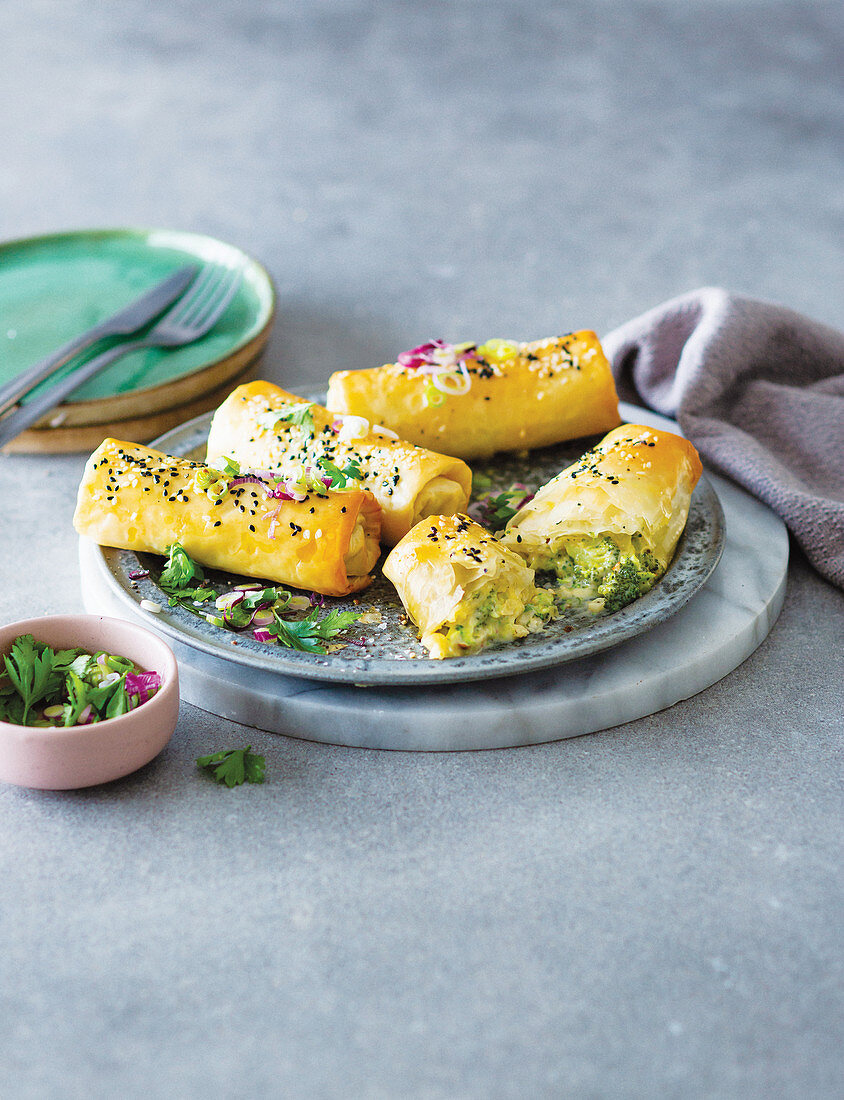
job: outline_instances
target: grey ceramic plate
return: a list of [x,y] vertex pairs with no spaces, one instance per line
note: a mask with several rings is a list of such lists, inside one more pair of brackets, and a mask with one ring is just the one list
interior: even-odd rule
[[[509,676],[561,664],[612,647],[650,629],[672,616],[702,587],[718,563],[724,544],[724,517],[717,495],[704,477],[693,493],[688,523],[668,571],[651,592],[616,613],[596,616],[586,611],[567,612],[539,634],[473,656],[436,661],[429,659],[411,623],[403,623],[404,612],[393,586],[378,573],[374,584],[357,597],[326,601],[333,606],[363,612],[365,621],[357,623],[339,639],[348,643],[343,649],[328,655],[307,654],[257,642],[246,634],[238,635],[213,626],[179,608],[170,608],[153,578],[159,574],[163,560],[155,556],[99,547],[104,572],[111,587],[125,600],[138,606],[143,598],[164,605],[162,614],[150,617],[150,625],[176,641],[245,666],[300,678],[378,686],[431,685]],[[500,490],[519,480],[534,489],[589,448],[591,440],[531,452],[526,459],[501,454],[491,462],[473,464],[474,473],[486,474]],[[211,417],[207,413],[158,438],[156,448],[178,456],[202,457]],[[671,423],[633,406],[622,406],[622,415],[630,421],[671,428]],[[213,571],[209,574],[215,583],[226,583],[236,579]],[[150,577],[132,581],[130,574],[141,569],[150,570]]]

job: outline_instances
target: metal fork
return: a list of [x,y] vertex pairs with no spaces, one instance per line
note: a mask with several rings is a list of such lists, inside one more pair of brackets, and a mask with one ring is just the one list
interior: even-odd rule
[[231,302],[242,281],[242,270],[211,265],[207,265],[185,294],[156,324],[142,339],[121,344],[104,352],[82,365],[66,377],[28,403],[17,407],[0,420],[0,446],[7,443],[57,405],[86,381],[126,354],[150,347],[178,347],[192,343],[204,336],[215,326]]

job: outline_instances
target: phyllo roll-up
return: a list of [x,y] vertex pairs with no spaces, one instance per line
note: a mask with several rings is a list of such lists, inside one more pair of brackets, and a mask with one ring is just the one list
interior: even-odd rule
[[252,469],[276,471],[290,477],[303,465],[345,471],[372,492],[382,509],[381,541],[392,546],[421,519],[432,514],[451,514],[466,508],[471,490],[471,471],[463,461],[413,445],[359,416],[343,416],[287,392],[269,382],[257,381],[239,386],[216,411],[208,437],[207,461],[213,465],[227,456]]
[[603,599],[605,609],[613,612],[649,590],[666,570],[687,520],[692,492],[702,472],[699,456],[691,443],[676,434],[640,425],[625,424],[612,431],[595,447],[545,485],[510,519],[501,541],[538,571],[554,571],[563,584],[585,598]]
[[554,613],[553,595],[534,586],[534,572],[519,556],[502,547],[488,531],[464,515],[430,517],[417,525],[390,553],[383,566],[384,575],[395,585],[406,611],[419,629],[420,639],[433,659],[473,654],[488,645],[509,642],[539,630]]
[[401,354],[396,362],[376,368],[338,371],[331,376],[327,401],[331,409],[367,417],[396,431],[404,439],[466,459],[487,457],[498,451],[530,449],[604,432],[619,424],[618,400],[610,367],[594,332],[583,331],[528,343],[489,339],[485,344],[449,344],[437,340]]
[[302,484],[294,499],[279,486],[255,477],[227,476],[203,464],[175,457],[135,444],[107,438],[88,461],[79,490],[74,522],[77,531],[104,545],[164,555],[171,544],[179,542],[191,557],[203,565],[334,596],[344,595],[367,586],[379,554],[380,508],[370,493],[358,487],[336,490],[321,483]]

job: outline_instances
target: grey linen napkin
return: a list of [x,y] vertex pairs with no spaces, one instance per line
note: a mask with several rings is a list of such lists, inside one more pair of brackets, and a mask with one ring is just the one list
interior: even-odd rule
[[727,475],[778,512],[819,573],[834,584],[844,589],[844,333],[783,307],[732,294],[717,288],[704,288],[672,299],[614,330],[601,341],[612,366],[620,397],[676,419],[683,432],[713,469]]

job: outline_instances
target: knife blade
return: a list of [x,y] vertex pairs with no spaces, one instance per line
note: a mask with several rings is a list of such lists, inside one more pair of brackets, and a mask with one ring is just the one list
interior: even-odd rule
[[187,264],[113,315],[87,330],[17,376],[0,388],[0,416],[7,412],[37,385],[59,369],[81,352],[107,337],[131,335],[147,325],[182,295],[197,273],[198,267]]

